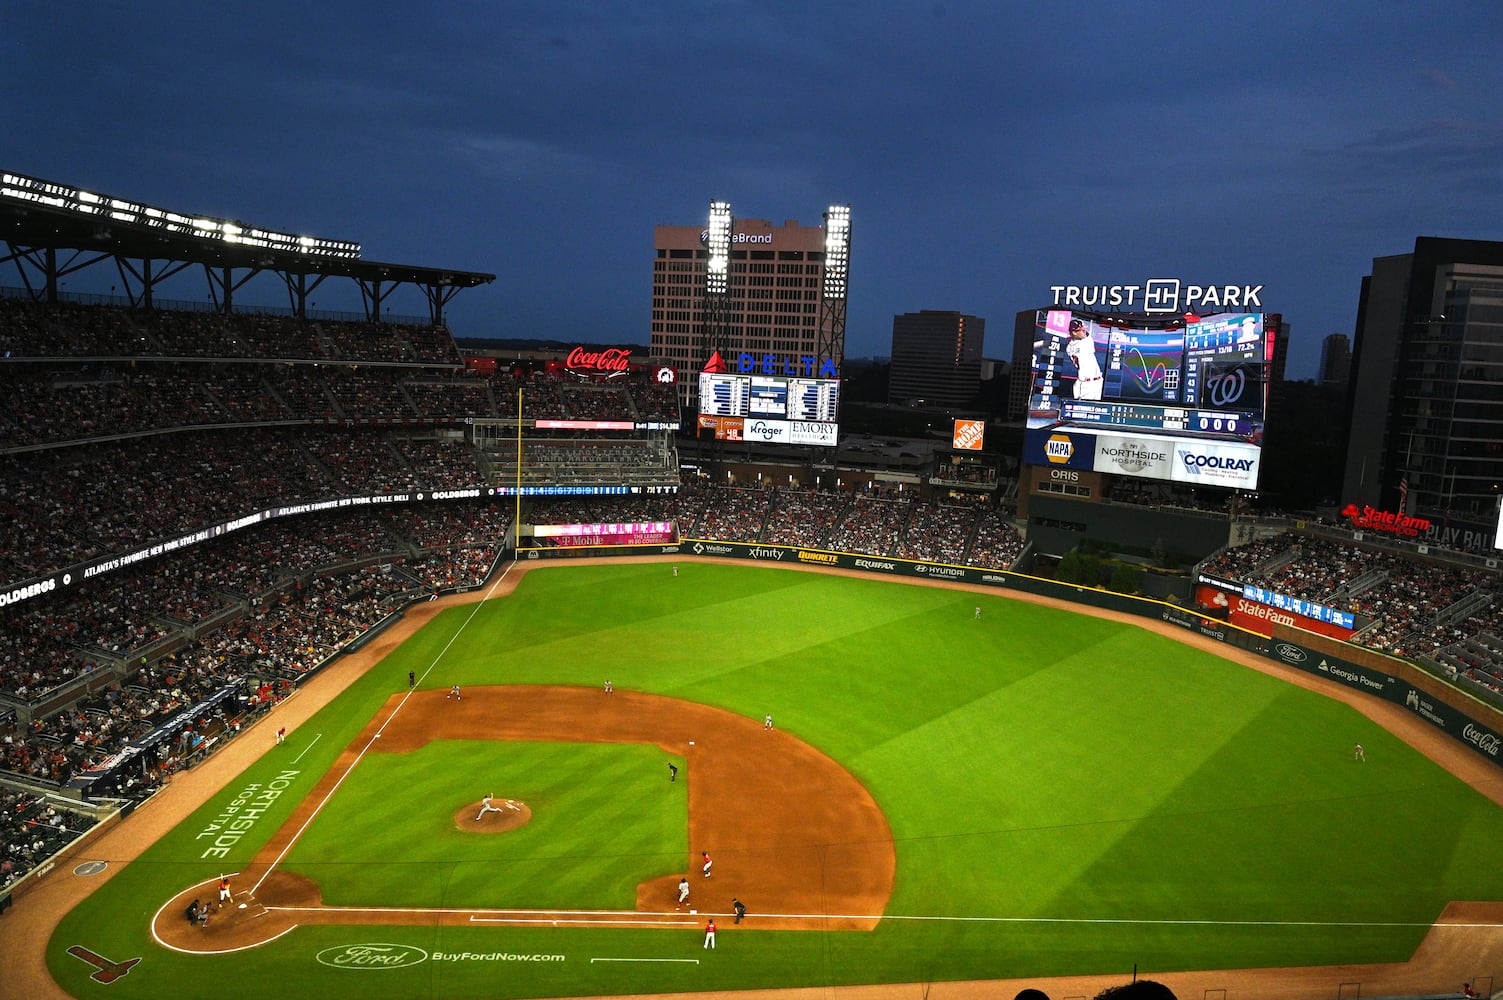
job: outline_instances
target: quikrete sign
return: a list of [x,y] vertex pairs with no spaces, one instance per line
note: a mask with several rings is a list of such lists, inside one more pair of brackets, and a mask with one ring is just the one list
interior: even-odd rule
[[1149,313],[1178,313],[1210,308],[1262,309],[1261,296],[1264,285],[1203,285],[1186,283],[1176,278],[1158,278],[1131,285],[1050,285],[1055,307],[1108,308],[1127,308]]
[[1378,531],[1408,537],[1417,537],[1430,531],[1433,524],[1427,519],[1414,517],[1400,512],[1382,511],[1369,506],[1364,506],[1359,509],[1355,504],[1349,504],[1340,512],[1355,528]]

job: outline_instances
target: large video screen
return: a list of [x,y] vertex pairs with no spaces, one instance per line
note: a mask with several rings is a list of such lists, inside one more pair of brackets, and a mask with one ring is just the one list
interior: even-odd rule
[[1260,313],[1217,314],[1167,325],[1142,319],[1064,310],[1040,310],[1035,335],[1025,454],[1027,462],[1235,489],[1257,488],[1273,344]]
[[759,374],[701,372],[699,391],[699,427],[716,430],[716,436],[723,439],[792,444],[834,446],[838,440],[839,380]]

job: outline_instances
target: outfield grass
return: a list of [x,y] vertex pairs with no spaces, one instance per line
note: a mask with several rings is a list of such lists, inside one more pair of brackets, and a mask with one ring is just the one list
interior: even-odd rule
[[[189,992],[212,979],[216,997],[351,991],[351,972],[317,965],[318,949],[361,941],[406,942],[429,951],[562,957],[562,961],[440,961],[358,977],[368,998],[574,995],[1005,977],[1405,960],[1448,899],[1503,899],[1503,872],[1486,860],[1503,839],[1503,811],[1349,707],[1135,627],[970,592],[799,572],[683,561],[676,579],[665,564],[561,566],[530,573],[512,597],[444,613],[269,755],[63,921],[48,954],[55,976],[79,996],[98,989],[63,948],[79,942],[113,959],[147,956],[110,994],[134,997]],[[145,919],[172,892],[247,860],[392,692],[404,688],[409,669],[429,688],[505,683],[614,684],[714,705],[755,718],[772,711],[779,725],[846,765],[873,793],[896,837],[897,878],[888,916],[874,933],[725,933],[711,960],[694,932],[463,928],[305,928],[253,952],[219,958],[170,955],[147,941]],[[651,875],[657,853],[683,859],[685,813],[668,802],[632,831],[632,864],[615,866],[579,827],[455,840],[432,818],[395,807],[408,785],[471,800],[479,791],[441,757],[497,752],[495,745],[433,746],[434,764],[368,755],[292,855],[338,897],[454,900],[455,884],[485,881],[484,905],[592,905]],[[548,794],[580,794],[579,816],[612,808],[594,772],[662,784],[657,760],[638,768],[630,746],[505,745],[519,759],[517,781],[540,780],[537,753],[561,779]],[[205,833],[239,793],[280,776],[292,786],[224,859],[204,859]],[[587,862],[576,881],[545,864],[562,850]],[[599,957],[702,959],[701,963],[590,962]],[[1356,741],[1368,747],[1365,766],[1349,759]]]

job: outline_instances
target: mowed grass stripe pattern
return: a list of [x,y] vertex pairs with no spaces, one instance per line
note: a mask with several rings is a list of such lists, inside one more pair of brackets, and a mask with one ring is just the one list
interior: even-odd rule
[[[727,933],[713,962],[690,971],[626,963],[586,972],[587,956],[701,955],[696,932],[465,928],[302,929],[273,946],[225,960],[224,996],[257,996],[253,966],[311,993],[349,988],[348,974],[312,968],[309,948],[353,940],[406,941],[432,950],[567,952],[573,965],[425,966],[415,973],[362,979],[365,996],[548,996],[992,978],[1112,971],[1405,960],[1448,899],[1503,899],[1503,873],[1490,861],[1503,837],[1501,810],[1351,708],[1131,626],[968,591],[684,560],[675,579],[667,564],[557,565],[529,574],[512,597],[444,613],[289,740],[322,733],[297,780],[311,783],[414,668],[429,686],[547,682],[631,688],[713,704],[759,720],[763,714],[845,765],[873,792],[896,836],[898,876],[889,914],[926,919],[884,921],[874,933]],[[595,905],[614,898],[663,850],[683,859],[683,814],[665,797],[661,816],[621,849],[568,836],[484,847],[413,853],[433,810],[431,776],[455,777],[452,795],[518,794],[479,786],[512,762],[482,759],[478,741],[458,749],[459,760],[400,775],[362,766],[328,806],[352,814],[298,849],[301,864],[325,864],[365,897],[453,899],[473,883],[485,906]],[[62,949],[80,941],[107,955],[154,954],[111,988],[122,996],[155,996],[190,988],[221,968],[218,959],[162,957],[143,941],[139,918],[167,894],[221,866],[201,858],[203,825],[245,786],[275,777],[283,762],[272,753],[66,919],[48,958],[74,992],[87,992],[86,974]],[[588,771],[615,768],[617,788],[642,778],[662,795],[661,752],[639,763],[629,754],[575,768],[570,747],[516,747],[519,787],[551,778],[585,787]],[[608,787],[577,802],[612,826],[619,806]],[[271,813],[222,863],[249,858],[273,828]],[[341,864],[371,843],[377,862]],[[1350,760],[1355,741],[1368,747],[1367,764]]]
[[[664,755],[657,748],[635,745],[443,740],[404,754],[368,754],[286,857],[283,867],[319,881],[326,904],[406,906],[633,909],[639,882],[682,870],[687,854],[687,781],[668,785],[659,773]],[[465,832],[454,826],[452,812],[488,792],[528,804],[532,821],[498,836]]]

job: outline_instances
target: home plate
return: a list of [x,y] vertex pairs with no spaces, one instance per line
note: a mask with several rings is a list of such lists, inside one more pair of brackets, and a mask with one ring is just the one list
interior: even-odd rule
[[247,904],[245,903],[241,903],[237,905],[239,909],[245,909],[247,908]]

